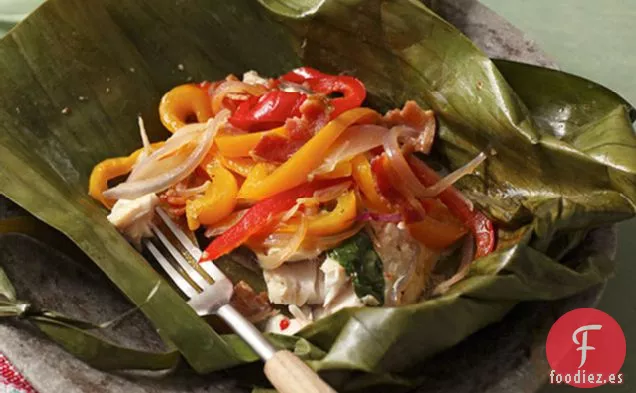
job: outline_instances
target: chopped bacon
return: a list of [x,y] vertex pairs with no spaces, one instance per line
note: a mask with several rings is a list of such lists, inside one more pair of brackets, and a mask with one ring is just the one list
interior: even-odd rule
[[265,292],[258,294],[246,283],[244,281],[240,281],[235,286],[232,298],[230,302],[236,309],[240,313],[253,323],[258,323],[273,315],[275,311],[269,302],[267,293]]
[[307,141],[292,140],[280,135],[265,135],[259,142],[252,152],[252,156],[255,158],[271,162],[281,163],[286,161],[289,157],[303,145]]
[[288,119],[285,123],[285,128],[290,140],[301,141],[308,141],[313,135],[311,127],[311,122],[303,117],[301,118],[296,118]]
[[285,122],[285,127],[287,131],[288,137],[277,135],[267,135],[262,138],[252,152],[252,156],[256,159],[279,163],[285,162],[319,131],[328,122],[329,118],[328,114],[330,109],[327,102],[324,98],[317,96],[311,96],[304,101],[300,108],[301,116],[289,119]]
[[321,123],[324,125],[328,121],[329,113],[333,110],[325,97],[319,96],[311,96],[306,100],[303,103],[300,108],[301,113],[303,118],[311,123]]
[[434,140],[436,124],[434,112],[430,110],[424,110],[414,101],[410,100],[405,103],[403,109],[393,109],[385,114],[383,121],[387,127],[391,127],[399,125],[406,125],[420,132],[418,138],[411,138],[404,143],[412,146],[415,150],[427,154],[430,152]]
[[186,198],[177,195],[175,188],[170,188],[164,193],[159,196],[160,200],[168,204],[172,207],[180,207],[186,205]]

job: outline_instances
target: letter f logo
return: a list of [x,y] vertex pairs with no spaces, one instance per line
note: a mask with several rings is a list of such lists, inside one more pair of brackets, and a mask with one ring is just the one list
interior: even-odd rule
[[[602,327],[602,325],[587,325],[581,327],[574,331],[572,338],[574,343],[581,346],[576,349],[582,352],[581,357],[581,362],[578,368],[581,368],[585,364],[588,350],[595,350],[596,348],[587,345],[588,341],[588,330],[600,330]],[[577,337],[582,331],[582,342],[579,342]]]

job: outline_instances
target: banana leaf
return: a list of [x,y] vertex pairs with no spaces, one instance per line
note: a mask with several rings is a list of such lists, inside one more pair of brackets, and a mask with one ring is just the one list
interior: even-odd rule
[[[330,72],[349,72],[364,81],[369,92],[368,104],[380,111],[402,106],[409,98],[436,111],[441,125],[433,156],[449,168],[457,168],[481,151],[496,151],[479,171],[459,182],[458,187],[497,222],[499,240],[496,252],[473,263],[467,277],[451,287],[448,293],[407,307],[347,309],[311,325],[293,337],[271,336],[277,347],[292,348],[341,391],[361,391],[380,386],[408,387],[414,380],[408,369],[460,342],[479,330],[502,319],[515,305],[525,301],[563,299],[605,282],[615,269],[610,256],[586,246],[588,233],[634,216],[636,196],[636,142],[631,105],[601,85],[561,72],[487,57],[464,35],[421,3],[413,0],[236,0],[229,2],[203,0],[49,0],[0,42],[0,192],[75,243],[155,326],[171,349],[175,348],[196,372],[208,373],[258,361],[254,353],[235,335],[218,333],[187,306],[183,299],[106,220],[106,211],[87,196],[87,180],[94,165],[105,158],[129,154],[140,146],[135,117],[141,113],[153,142],[168,137],[156,114],[161,94],[184,81],[214,80],[253,69],[264,75],[276,76],[296,66],[309,65]],[[113,354],[125,349],[79,336],[87,331],[67,318],[49,320],[37,314],[32,320],[68,350],[91,363],[102,368],[127,368],[145,365],[113,362]],[[25,315],[7,278],[0,274],[8,315]],[[153,368],[174,366],[171,352],[140,357]]]

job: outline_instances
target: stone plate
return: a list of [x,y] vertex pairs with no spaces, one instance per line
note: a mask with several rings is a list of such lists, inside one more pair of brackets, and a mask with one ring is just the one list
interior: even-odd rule
[[[575,297],[557,302],[542,302],[526,303],[517,307],[501,321],[482,330],[455,347],[422,364],[420,368],[426,382],[413,393],[535,393],[544,383],[549,373],[545,353],[545,338],[550,327],[559,316],[573,308],[593,306],[602,293],[603,285]],[[41,393],[119,392],[134,393],[193,393],[250,392],[249,388],[241,385],[241,369],[203,376],[195,375],[184,366],[169,376],[101,372],[72,357],[29,325],[19,321],[2,321],[0,325],[0,349]],[[97,322],[108,321],[130,309],[130,304],[90,261],[74,261],[31,239],[18,235],[0,236],[0,263],[16,286],[19,298],[75,317]],[[465,33],[491,57],[504,58],[550,67],[555,65],[517,29],[475,0],[428,0],[427,4]],[[149,323],[139,312],[103,335],[125,345],[146,349],[161,349],[162,345]],[[616,231],[613,227],[593,231],[584,243],[614,258],[616,249]],[[19,209],[4,199],[0,199],[0,218],[20,213]]]

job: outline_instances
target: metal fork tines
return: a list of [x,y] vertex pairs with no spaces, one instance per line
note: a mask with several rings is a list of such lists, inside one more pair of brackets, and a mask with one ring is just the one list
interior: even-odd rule
[[173,282],[189,299],[188,304],[201,316],[216,313],[265,360],[270,359],[276,351],[260,332],[230,304],[233,289],[233,285],[224,273],[211,261],[199,263],[202,252],[190,239],[186,233],[177,225],[163,209],[156,208],[157,221],[150,226],[156,238],[145,241],[145,246]]
[[202,253],[162,209],[156,209],[158,219],[155,223],[151,224],[151,228],[156,238],[146,241],[145,245],[170,278],[185,295],[191,298],[200,293],[209,285],[224,278],[223,276],[213,264],[198,264],[197,262]]

